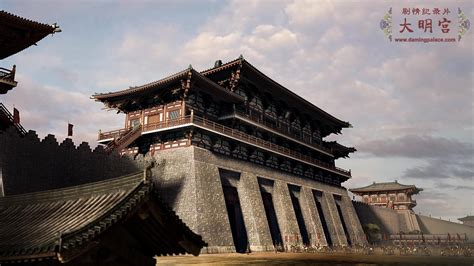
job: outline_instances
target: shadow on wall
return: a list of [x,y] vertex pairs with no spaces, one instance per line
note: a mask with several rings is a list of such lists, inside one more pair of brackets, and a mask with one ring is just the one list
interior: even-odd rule
[[397,234],[400,232],[400,227],[398,218],[397,213],[393,210],[369,205],[361,202],[353,201],[354,208],[361,223],[366,229],[369,224],[375,224],[378,228],[378,233],[381,235],[382,239],[384,235]]
[[462,235],[466,234],[468,239],[468,243],[474,243],[474,227],[443,220],[435,218],[425,216],[421,215],[416,215],[420,228],[423,233],[430,234],[451,234],[455,238],[457,234]]
[[67,138],[59,144],[54,135],[48,135],[43,140],[39,139],[35,131],[30,130],[24,137],[19,136],[15,130],[11,127],[5,131],[0,133],[0,169],[2,170],[3,188],[6,195],[25,193],[77,185],[111,178],[136,172],[141,170],[135,163],[128,158],[113,154],[109,155],[104,150],[102,146],[98,146],[92,151],[88,143],[82,142],[77,148],[71,140]]

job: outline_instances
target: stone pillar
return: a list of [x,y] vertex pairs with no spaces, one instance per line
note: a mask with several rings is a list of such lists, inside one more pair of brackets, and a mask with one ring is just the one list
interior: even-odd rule
[[291,200],[287,183],[277,180],[275,180],[273,191],[273,195],[275,210],[280,228],[283,243],[286,249],[289,249],[290,245],[298,245],[302,244],[302,241],[299,228],[295,214],[294,208]]
[[300,202],[308,233],[310,237],[310,244],[313,246],[327,246],[327,242],[324,236],[324,233],[321,221],[314,198],[313,193],[311,189],[306,187],[302,187],[300,193]]
[[195,166],[197,205],[197,214],[198,228],[195,232],[203,237],[203,240],[208,243],[208,247],[203,249],[204,253],[236,252],[229,220],[221,181],[218,168],[216,165],[194,160]]
[[238,186],[238,192],[243,216],[251,251],[273,251],[274,249],[270,231],[258,183],[257,176],[246,172],[242,172]]
[[347,246],[347,241],[345,237],[344,230],[342,226],[342,223],[339,217],[336,204],[332,192],[324,192],[321,200],[323,211],[326,217],[326,220],[333,244],[333,245],[342,246],[342,245]]
[[351,200],[348,195],[344,194],[342,197],[341,206],[343,215],[346,222],[346,225],[349,232],[350,238],[354,246],[355,245],[366,245],[367,243],[363,229],[357,215],[354,207]]

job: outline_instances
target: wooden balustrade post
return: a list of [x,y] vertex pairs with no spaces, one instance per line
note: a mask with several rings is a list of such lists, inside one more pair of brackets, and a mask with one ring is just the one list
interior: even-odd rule
[[194,111],[195,110],[191,109],[190,122],[193,123]]

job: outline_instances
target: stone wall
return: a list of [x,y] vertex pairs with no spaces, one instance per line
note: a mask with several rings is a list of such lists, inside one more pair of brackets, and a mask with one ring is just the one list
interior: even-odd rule
[[140,170],[143,168],[127,158],[116,155],[109,155],[105,153],[103,148],[99,146],[92,151],[88,143],[84,142],[76,147],[71,139],[66,138],[60,145],[54,135],[49,135],[40,141],[35,131],[30,131],[23,137],[19,136],[14,129],[10,128],[0,133],[0,167],[5,195],[24,193],[58,188],[92,182],[127,174]]
[[368,224],[369,223],[376,224],[381,228],[381,233],[387,235],[394,234],[398,234],[401,232],[408,233],[412,231],[419,231],[424,234],[450,234],[454,236],[458,233],[462,235],[466,234],[469,242],[474,242],[474,227],[464,225],[452,222],[426,216],[418,215],[411,211],[398,211],[391,209],[376,206],[372,206],[365,203],[354,201],[353,204],[362,225]]
[[430,217],[425,216],[421,215],[416,215],[417,217],[418,223],[422,232],[426,234],[450,234],[455,238],[457,233],[461,235],[466,234],[468,239],[469,244],[474,242],[474,227],[452,222]]
[[354,206],[358,217],[362,225],[365,225],[370,223],[377,224],[380,228],[382,234],[390,235],[391,234],[398,234],[402,229],[400,226],[399,215],[395,210],[368,205],[368,204],[356,201],[352,201]]
[[[159,151],[153,155],[149,154],[144,158],[138,157],[138,161],[154,159],[158,165],[153,170],[156,183],[164,197],[172,208],[193,231],[200,235],[210,245],[202,251],[211,253],[222,252],[235,252],[235,248],[225,201],[222,182],[237,189],[250,251],[270,251],[274,248],[260,190],[259,178],[273,180],[273,186],[269,189],[271,193],[283,244],[287,247],[302,243],[300,232],[290,196],[289,185],[301,187],[298,198],[305,224],[312,245],[327,245],[312,191],[315,190],[323,192],[322,204],[326,221],[331,229],[332,242],[336,245],[348,245],[343,231],[333,194],[339,195],[341,199],[339,203],[347,226],[350,239],[353,244],[362,244],[366,243],[365,237],[358,218],[345,188],[329,185],[248,162],[217,154],[194,146]],[[218,169],[222,169],[238,173],[238,177],[223,181]]]

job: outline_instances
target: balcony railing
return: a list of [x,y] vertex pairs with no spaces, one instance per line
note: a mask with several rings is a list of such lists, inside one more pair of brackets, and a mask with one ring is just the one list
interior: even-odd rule
[[300,134],[296,134],[290,131],[288,127],[275,126],[275,125],[266,121],[259,116],[246,114],[242,112],[236,110],[231,113],[221,116],[221,119],[227,117],[232,116],[238,118],[239,116],[243,118],[251,121],[256,123],[267,130],[272,130],[279,133],[287,136],[311,146],[319,150],[327,153],[332,154],[332,150],[325,147],[316,143],[310,141],[309,139],[305,138]]
[[13,66],[12,70],[0,67],[0,80],[8,81],[12,82],[16,84],[16,82],[14,81],[16,69],[16,66]]
[[[164,121],[162,122],[143,125],[142,134],[144,134],[151,131],[181,126],[188,124],[204,128],[247,143],[271,151],[300,160],[301,161],[315,165],[340,174],[349,177],[351,176],[351,172],[337,167],[331,164],[315,159],[311,156],[305,155],[295,151],[245,133],[241,131],[224,126],[220,124],[195,115],[191,115],[176,119]],[[121,131],[125,132],[125,130],[116,130],[111,132],[99,133],[99,140],[104,139],[108,139],[104,136],[109,136],[116,135],[116,138],[121,135],[117,135]]]
[[13,88],[17,86],[17,81],[15,81],[15,76],[16,68],[14,65],[13,67],[10,71],[10,69],[2,68],[0,66],[0,94],[4,94],[6,93]]
[[7,108],[1,103],[0,104],[0,115],[6,117],[10,122],[17,130],[22,136],[26,135],[27,133],[23,126],[19,123],[15,123],[13,115],[9,112]]
[[116,130],[105,132],[103,132],[99,131],[98,138],[99,141],[114,139],[118,138],[121,136],[122,136],[132,129],[118,129],[120,130]]

